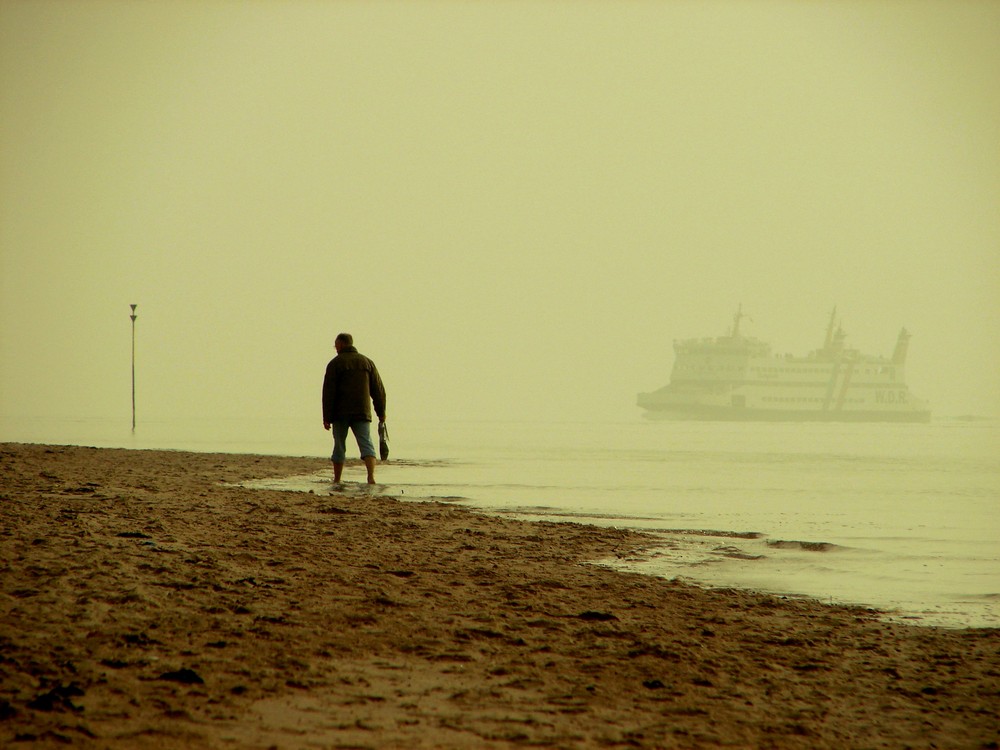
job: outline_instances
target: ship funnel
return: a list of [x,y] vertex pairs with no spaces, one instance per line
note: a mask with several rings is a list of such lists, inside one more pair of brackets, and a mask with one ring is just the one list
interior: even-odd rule
[[838,326],[836,331],[833,336],[832,345],[832,351],[839,354],[844,350],[845,341],[847,336],[842,327]]
[[904,327],[901,330],[898,337],[892,359],[892,363],[900,365],[904,364],[906,359],[909,341],[911,336]]

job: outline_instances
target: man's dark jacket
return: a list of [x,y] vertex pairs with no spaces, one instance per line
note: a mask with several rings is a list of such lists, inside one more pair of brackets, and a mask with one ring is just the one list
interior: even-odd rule
[[328,424],[337,421],[372,421],[372,403],[380,420],[384,420],[385,414],[386,395],[384,387],[376,367],[372,361],[359,353],[354,346],[344,347],[340,352],[327,366],[322,390],[323,421]]

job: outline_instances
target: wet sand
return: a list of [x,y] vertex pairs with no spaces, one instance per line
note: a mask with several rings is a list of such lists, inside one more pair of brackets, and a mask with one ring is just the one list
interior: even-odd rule
[[[2,444],[0,448],[0,746],[134,748],[511,748],[516,747],[625,748],[1000,748],[1000,630],[949,630],[884,622],[872,611],[737,591],[715,591],[605,568],[587,562],[634,552],[649,541],[640,534],[571,524],[530,523],[486,516],[444,504],[399,502],[360,489],[327,495],[245,489],[234,482],[323,470],[329,463],[319,459]],[[363,468],[347,466],[345,477],[363,481]]]

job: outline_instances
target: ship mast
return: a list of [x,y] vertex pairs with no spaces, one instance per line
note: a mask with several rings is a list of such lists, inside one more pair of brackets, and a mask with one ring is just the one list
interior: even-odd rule
[[743,316],[742,311],[742,304],[740,304],[736,313],[734,316],[734,321],[731,333],[731,338],[739,338],[739,330],[740,322]]
[[835,322],[836,322],[836,305],[832,310],[823,348],[824,351],[829,350],[833,342]]

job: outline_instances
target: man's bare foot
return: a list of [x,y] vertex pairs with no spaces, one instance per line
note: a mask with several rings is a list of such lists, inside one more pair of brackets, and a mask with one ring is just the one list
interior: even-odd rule
[[375,467],[376,461],[374,456],[366,456],[362,458],[367,471],[367,480],[368,484],[375,484]]

